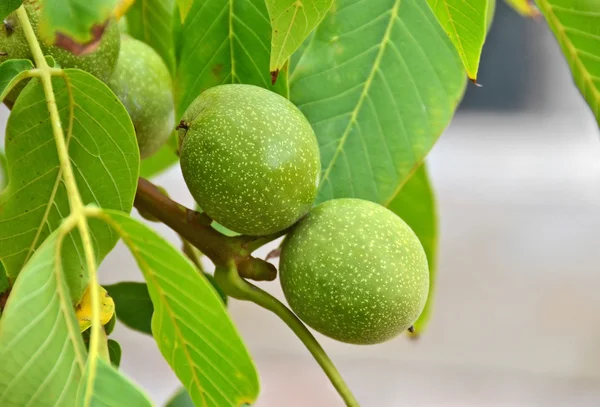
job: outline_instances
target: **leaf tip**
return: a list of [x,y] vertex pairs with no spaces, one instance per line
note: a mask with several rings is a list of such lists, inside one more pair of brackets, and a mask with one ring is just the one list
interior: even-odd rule
[[481,84],[477,82],[477,78],[475,77],[469,77],[469,79],[475,86],[479,87],[483,87],[483,85],[481,85]]

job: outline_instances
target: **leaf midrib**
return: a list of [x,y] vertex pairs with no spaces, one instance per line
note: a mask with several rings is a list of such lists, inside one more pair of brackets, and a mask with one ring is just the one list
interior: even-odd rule
[[356,121],[358,115],[366,98],[379,67],[387,46],[387,44],[390,40],[391,32],[393,28],[396,18],[398,18],[398,11],[402,0],[395,0],[394,5],[390,11],[390,18],[386,30],[380,43],[380,48],[374,62],[368,77],[364,84],[363,90],[355,107],[352,112],[349,122],[344,132],[341,137],[337,148],[331,160],[323,174],[319,188],[319,191],[327,180],[332,169],[335,164]]

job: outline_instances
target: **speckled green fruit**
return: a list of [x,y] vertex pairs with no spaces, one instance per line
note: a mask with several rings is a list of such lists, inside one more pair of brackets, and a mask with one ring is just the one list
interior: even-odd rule
[[192,103],[183,116],[180,131],[181,155],[181,166],[184,178],[191,193],[199,205],[212,219],[231,230],[250,235],[264,235],[274,233],[291,226],[312,207],[316,194],[319,180],[320,162],[318,144],[310,124],[297,107],[280,95],[259,87],[248,85],[221,85],[205,91]]
[[122,36],[121,47],[116,69],[107,83],[126,108],[132,120],[136,132],[141,158],[149,157],[165,144],[174,129],[174,106],[172,88],[172,82],[169,71],[162,59],[151,47],[144,43],[128,36]]
[[429,275],[426,256],[418,238],[407,224],[392,212],[378,204],[357,199],[339,199],[326,202],[316,207],[302,219],[284,241],[280,263],[280,278],[282,289],[291,308],[304,322],[321,333],[339,341],[356,344],[375,344],[391,339],[409,328],[422,312],[428,295]]
[[[58,65],[64,68],[75,68],[83,70],[106,82],[114,70],[119,53],[120,41],[119,29],[116,21],[110,21],[107,26],[97,49],[92,53],[82,56],[77,56],[66,50],[55,46],[48,47],[42,40],[40,45],[45,55],[52,55]],[[16,13],[11,13],[0,26],[0,52],[7,54],[0,56],[0,63],[10,59],[33,59]],[[38,33],[39,15],[40,4],[38,0],[25,0],[24,4],[34,31]],[[24,82],[6,98],[10,102],[14,102],[26,83]]]

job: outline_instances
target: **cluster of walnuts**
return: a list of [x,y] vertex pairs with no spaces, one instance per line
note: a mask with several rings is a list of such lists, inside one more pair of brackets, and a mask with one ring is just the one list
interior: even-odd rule
[[[256,86],[236,84],[216,86],[205,91],[192,102],[182,118],[175,118],[171,75],[161,57],[149,46],[124,34],[115,20],[108,24],[96,52],[85,56],[76,56],[63,49],[43,46],[43,51],[53,56],[57,64],[64,68],[78,68],[89,72],[108,85],[127,109],[134,126],[142,159],[149,157],[166,142],[178,121],[181,167],[186,184],[201,209],[212,219],[228,229],[243,234],[261,236],[289,230],[281,249],[280,276],[281,286],[290,306],[301,319],[316,330],[337,340],[358,344],[379,343],[392,338],[409,328],[422,312],[429,291],[429,275],[426,255],[416,235],[404,221],[387,209],[377,204],[359,199],[335,199],[314,206],[319,186],[321,168],[319,146],[311,125],[298,108],[282,96]],[[30,51],[16,16],[11,15],[5,21],[0,34],[0,61],[17,58],[31,59]],[[40,16],[34,0],[25,4],[33,26],[36,31]],[[13,90],[6,101],[13,104],[22,87]]]

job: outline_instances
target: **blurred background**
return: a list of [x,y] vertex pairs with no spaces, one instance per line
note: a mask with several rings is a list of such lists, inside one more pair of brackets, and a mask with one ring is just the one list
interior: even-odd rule
[[[318,336],[364,407],[435,406],[600,406],[600,192],[600,135],[593,116],[574,86],[557,44],[543,21],[525,21],[499,1],[496,17],[483,53],[479,80],[483,88],[470,87],[458,114],[428,158],[430,172],[437,195],[440,224],[438,281],[433,318],[428,330],[417,342],[401,337],[382,345],[363,347],[342,344]],[[258,366],[263,388],[257,407],[334,407],[343,405],[318,366],[294,335],[274,316],[252,304],[230,300],[230,310]],[[123,347],[122,369],[146,389],[157,403],[163,403],[180,386],[151,339],[119,325],[113,334]],[[141,275],[126,249],[121,244],[101,266],[101,281],[108,284],[127,280],[141,280]],[[189,206],[193,204],[177,167],[154,180],[168,189],[173,198]],[[277,281],[260,285],[278,297],[283,298]],[[156,227],[177,246],[177,238],[168,228]],[[4,128],[7,112],[3,107],[0,111],[0,126]],[[261,250],[264,256],[273,246]]]

